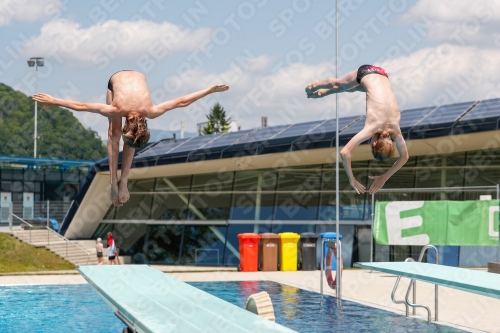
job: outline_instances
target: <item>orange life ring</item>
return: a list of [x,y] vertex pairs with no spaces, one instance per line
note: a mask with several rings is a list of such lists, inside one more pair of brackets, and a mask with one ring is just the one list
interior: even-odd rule
[[[336,287],[336,275],[334,280],[332,273],[332,261],[335,257],[336,253],[336,249],[330,248],[329,246],[328,250],[325,261],[326,261],[325,274],[327,281],[327,282],[330,287],[330,288],[335,289]],[[343,271],[343,260],[344,259],[340,258],[341,270],[341,275]]]

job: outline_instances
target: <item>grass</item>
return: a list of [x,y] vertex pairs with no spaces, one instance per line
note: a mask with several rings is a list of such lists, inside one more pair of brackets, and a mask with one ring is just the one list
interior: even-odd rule
[[38,248],[20,241],[13,236],[6,233],[0,233],[0,273],[21,272],[52,271],[50,270],[74,270],[75,266],[43,247],[42,248]]

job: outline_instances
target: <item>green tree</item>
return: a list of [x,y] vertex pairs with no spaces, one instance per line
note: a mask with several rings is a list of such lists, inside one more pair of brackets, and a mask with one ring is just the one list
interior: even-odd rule
[[208,124],[202,129],[201,134],[205,135],[217,133],[225,133],[229,131],[230,125],[232,121],[231,118],[227,118],[226,113],[223,107],[217,102],[210,111],[210,113],[206,116],[208,120]]
[[[90,129],[85,129],[71,111],[55,106],[51,106],[42,112],[38,111],[38,120],[37,133],[39,137],[37,141],[37,156],[51,158],[83,160],[99,160],[106,156],[106,147],[96,132]],[[0,155],[23,156],[33,156],[34,146],[33,142],[34,126],[34,102],[31,98],[20,92],[15,90],[8,86],[0,83]],[[39,110],[43,107],[39,104]]]

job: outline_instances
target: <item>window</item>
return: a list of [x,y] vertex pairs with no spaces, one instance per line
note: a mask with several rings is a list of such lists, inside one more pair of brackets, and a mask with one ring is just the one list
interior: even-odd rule
[[227,230],[227,226],[212,226],[190,225],[185,225],[181,241],[182,247],[182,255],[180,263],[188,265],[190,264],[201,265],[222,265],[223,261],[226,237]]

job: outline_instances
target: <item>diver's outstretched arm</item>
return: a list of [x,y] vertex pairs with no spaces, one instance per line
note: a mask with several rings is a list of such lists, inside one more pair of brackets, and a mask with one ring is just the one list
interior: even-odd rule
[[217,84],[205,89],[171,100],[164,102],[154,106],[148,114],[148,118],[156,118],[162,115],[166,112],[173,109],[181,107],[185,107],[189,105],[197,100],[206,96],[212,93],[225,91],[229,89],[229,86],[222,84]]
[[51,105],[55,105],[65,107],[71,109],[75,111],[86,111],[90,112],[99,113],[107,117],[114,117],[118,115],[119,110],[115,107],[111,105],[99,103],[89,103],[70,100],[61,99],[55,98],[47,94],[42,93],[38,93],[32,96],[33,100],[45,104],[45,106],[42,110]]

